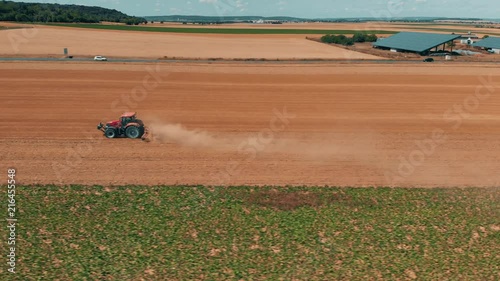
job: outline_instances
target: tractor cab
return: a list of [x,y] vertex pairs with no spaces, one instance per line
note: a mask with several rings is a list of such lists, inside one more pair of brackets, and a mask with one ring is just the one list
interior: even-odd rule
[[134,112],[125,112],[120,118],[120,122],[122,127],[126,127],[127,125],[128,124],[132,122],[136,122],[136,113]]

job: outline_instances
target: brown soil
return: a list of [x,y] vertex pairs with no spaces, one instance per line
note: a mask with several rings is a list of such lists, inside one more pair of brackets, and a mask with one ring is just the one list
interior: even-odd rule
[[[334,64],[325,65],[215,64],[176,63],[155,65],[76,63],[0,63],[0,111],[3,117],[0,127],[0,168],[5,171],[7,166],[17,168],[19,184],[94,184],[109,185],[132,184],[208,184],[376,186],[387,185],[410,186],[490,186],[500,184],[500,154],[498,144],[500,136],[500,72],[498,68],[480,64],[356,65]],[[98,122],[115,119],[125,110],[135,110],[154,130],[155,140],[149,143],[125,139],[107,140],[95,128]],[[448,122],[442,115],[456,106],[462,115],[450,114]],[[418,148],[418,142],[439,144],[431,150]],[[290,117],[283,120],[276,117],[286,109]],[[485,89],[480,79],[492,79]],[[478,88],[482,94],[480,100],[473,97]],[[440,130],[445,136],[433,135],[434,130]],[[406,161],[414,161],[416,165],[408,165]]]
[[[357,44],[351,47],[346,47],[334,45],[329,46],[318,42],[321,35],[235,35],[213,34],[190,34],[116,31],[80,29],[64,27],[40,26],[33,26],[14,23],[1,23],[10,29],[0,31],[0,57],[53,57],[60,58],[64,56],[63,52],[64,48],[68,48],[71,55],[75,57],[86,57],[90,58],[96,55],[102,55],[112,58],[142,58],[153,59],[164,58],[168,59],[211,60],[379,60],[384,59],[407,60],[423,60],[420,56],[409,53],[393,53],[383,50],[373,49],[371,44]],[[326,29],[349,29],[366,30],[370,27],[369,23],[347,24],[295,24],[275,25],[280,28],[309,28]],[[500,55],[485,53],[481,55],[455,57],[454,60],[463,62],[500,61]],[[377,25],[374,29],[397,30],[406,30],[405,25],[384,23],[372,23]],[[268,25],[235,24],[237,25],[222,25],[222,27],[240,27],[267,28]],[[465,49],[469,47],[459,45],[455,48]],[[436,57],[435,60],[444,60],[444,57]],[[165,24],[165,26],[177,26],[174,24]],[[422,26],[408,24],[409,27]],[[390,35],[379,35],[379,37],[386,37]]]
[[0,56],[63,56],[63,48],[68,48],[70,55],[81,57],[92,57],[96,55],[103,55],[109,57],[160,58],[167,57],[171,58],[222,59],[342,59],[383,59],[372,55],[360,53],[340,48],[329,46],[306,40],[304,35],[232,35],[210,34],[184,34],[145,32],[115,31],[39,26],[35,26],[31,28],[7,30],[0,31]]

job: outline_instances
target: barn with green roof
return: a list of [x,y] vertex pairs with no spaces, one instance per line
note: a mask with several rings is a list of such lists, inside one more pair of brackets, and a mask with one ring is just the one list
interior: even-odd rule
[[438,51],[441,47],[444,51],[447,43],[455,40],[461,37],[460,35],[452,34],[438,34],[430,33],[408,32],[401,32],[399,33],[387,38],[380,39],[374,43],[372,47],[400,52],[411,52],[426,55],[430,53],[432,49]]
[[489,37],[473,44],[474,47],[478,47],[483,48],[494,53],[499,54],[500,54],[500,37]]

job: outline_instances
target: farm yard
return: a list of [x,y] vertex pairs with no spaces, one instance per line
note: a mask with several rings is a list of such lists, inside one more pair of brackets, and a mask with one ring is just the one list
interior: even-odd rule
[[[422,63],[420,56],[403,62],[379,52],[370,52],[368,43],[346,48],[305,40],[306,36],[318,37],[325,28],[343,34],[368,29],[368,24],[351,24],[262,26],[260,32],[242,32],[248,25],[212,26],[184,34],[176,24],[153,24],[148,27],[166,30],[136,32],[123,25],[102,28],[48,25],[0,31],[0,171],[16,168],[18,229],[18,272],[12,280],[276,280],[428,280],[497,280],[500,276],[499,243],[500,161],[500,71],[494,55],[473,61]],[[153,133],[149,142],[127,139],[107,139],[95,126],[135,111]],[[464,26],[381,23],[375,28],[383,37],[400,30],[457,29]],[[43,58],[61,58],[64,47],[77,57],[108,56],[109,62],[75,60],[50,61]],[[114,58],[146,59],[138,62],[113,61]],[[10,29],[20,24],[0,23]],[[0,267],[0,280],[7,271]]]

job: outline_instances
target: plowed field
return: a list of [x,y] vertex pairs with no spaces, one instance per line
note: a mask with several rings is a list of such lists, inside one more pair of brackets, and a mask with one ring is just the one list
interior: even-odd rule
[[[379,186],[384,185],[411,186],[491,186],[500,183],[500,70],[496,67],[476,65],[381,65],[361,64],[357,65],[223,64],[158,64],[42,63],[0,63],[0,110],[2,118],[0,125],[0,167],[17,167],[20,184],[36,183],[121,185],[130,184],[206,184]],[[134,110],[154,131],[154,141],[147,143],[139,140],[119,139],[107,140],[95,127],[100,122],[118,118],[121,112]]]

